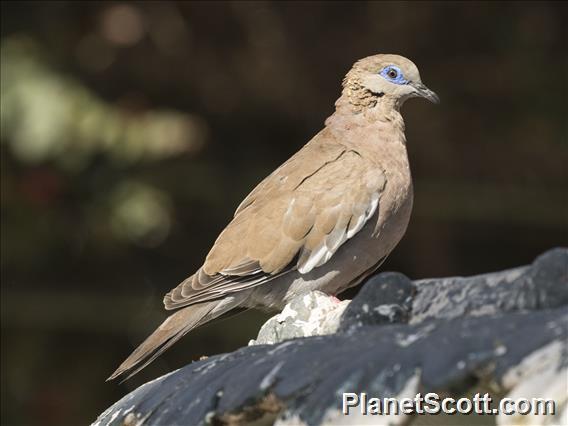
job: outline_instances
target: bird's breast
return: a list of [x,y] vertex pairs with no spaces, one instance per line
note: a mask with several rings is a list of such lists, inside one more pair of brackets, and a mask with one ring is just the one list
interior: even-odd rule
[[383,152],[384,160],[383,165],[386,178],[386,185],[379,201],[377,220],[375,228],[374,235],[382,241],[389,250],[393,249],[405,233],[411,214],[413,202],[413,189],[412,178],[405,146],[402,144],[398,147],[391,147],[389,152]]

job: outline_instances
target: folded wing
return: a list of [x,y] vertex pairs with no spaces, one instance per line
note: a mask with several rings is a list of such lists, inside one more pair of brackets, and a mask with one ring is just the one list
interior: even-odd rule
[[343,243],[354,236],[373,215],[377,209],[381,194],[386,184],[384,173],[374,163],[363,158],[359,153],[344,146],[317,137],[257,186],[238,208],[232,221],[219,236],[207,257],[205,263],[198,271],[167,294],[164,299],[165,309],[173,309],[205,301],[217,299],[232,293],[266,283],[280,275],[296,269],[303,274],[307,273],[329,261]]

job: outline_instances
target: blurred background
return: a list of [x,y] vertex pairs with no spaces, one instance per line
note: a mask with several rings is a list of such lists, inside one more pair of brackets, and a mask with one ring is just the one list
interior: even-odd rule
[[319,131],[340,92],[341,79],[356,59],[375,53],[400,53],[412,59],[420,68],[423,81],[443,99],[438,107],[417,99],[404,106],[409,153],[415,182],[415,207],[407,235],[382,270],[398,270],[413,278],[483,273],[529,263],[544,250],[568,243],[567,20],[567,7],[561,3],[389,2],[98,2],[1,2],[1,223],[2,425],[76,425],[89,423],[110,404],[140,384],[205,355],[234,350],[252,339],[266,316],[253,312],[194,331],[136,377],[121,385],[103,381],[143,338],[165,318],[161,300],[164,293],[195,271],[242,198],[262,179]]

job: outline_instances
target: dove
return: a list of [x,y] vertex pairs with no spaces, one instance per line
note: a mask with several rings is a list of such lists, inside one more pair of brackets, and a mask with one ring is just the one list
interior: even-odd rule
[[292,298],[317,290],[333,296],[359,283],[376,270],[403,237],[410,219],[413,201],[413,188],[404,132],[405,126],[400,110],[406,100],[419,96],[437,104],[438,96],[423,84],[417,66],[407,58],[391,54],[378,54],[358,60],[344,78],[341,95],[335,104],[335,112],[326,119],[324,128],[296,153],[256,186],[237,208],[231,221],[216,239],[203,264],[197,271],[164,296],[165,310],[175,310],[117,369],[107,380],[134,375],[191,330],[235,310],[255,308],[267,311],[281,310]]

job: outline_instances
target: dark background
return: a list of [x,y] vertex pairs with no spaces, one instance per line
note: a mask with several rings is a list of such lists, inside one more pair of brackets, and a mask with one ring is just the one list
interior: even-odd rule
[[204,355],[233,350],[252,339],[265,316],[252,312],[193,332],[166,354],[125,385],[103,381],[133,348],[166,317],[161,304],[163,294],[199,267],[210,246],[246,192],[318,132],[340,92],[341,79],[356,59],[375,53],[399,53],[412,59],[420,68],[423,81],[441,96],[440,106],[413,99],[404,108],[409,152],[415,183],[415,207],[407,235],[382,268],[400,271],[413,278],[475,274],[526,264],[544,250],[567,243],[567,33],[566,7],[560,3],[392,2],[307,3],[245,2],[41,2],[2,2],[1,39],[2,411],[2,424],[76,425],[92,422],[101,411],[136,386]]

